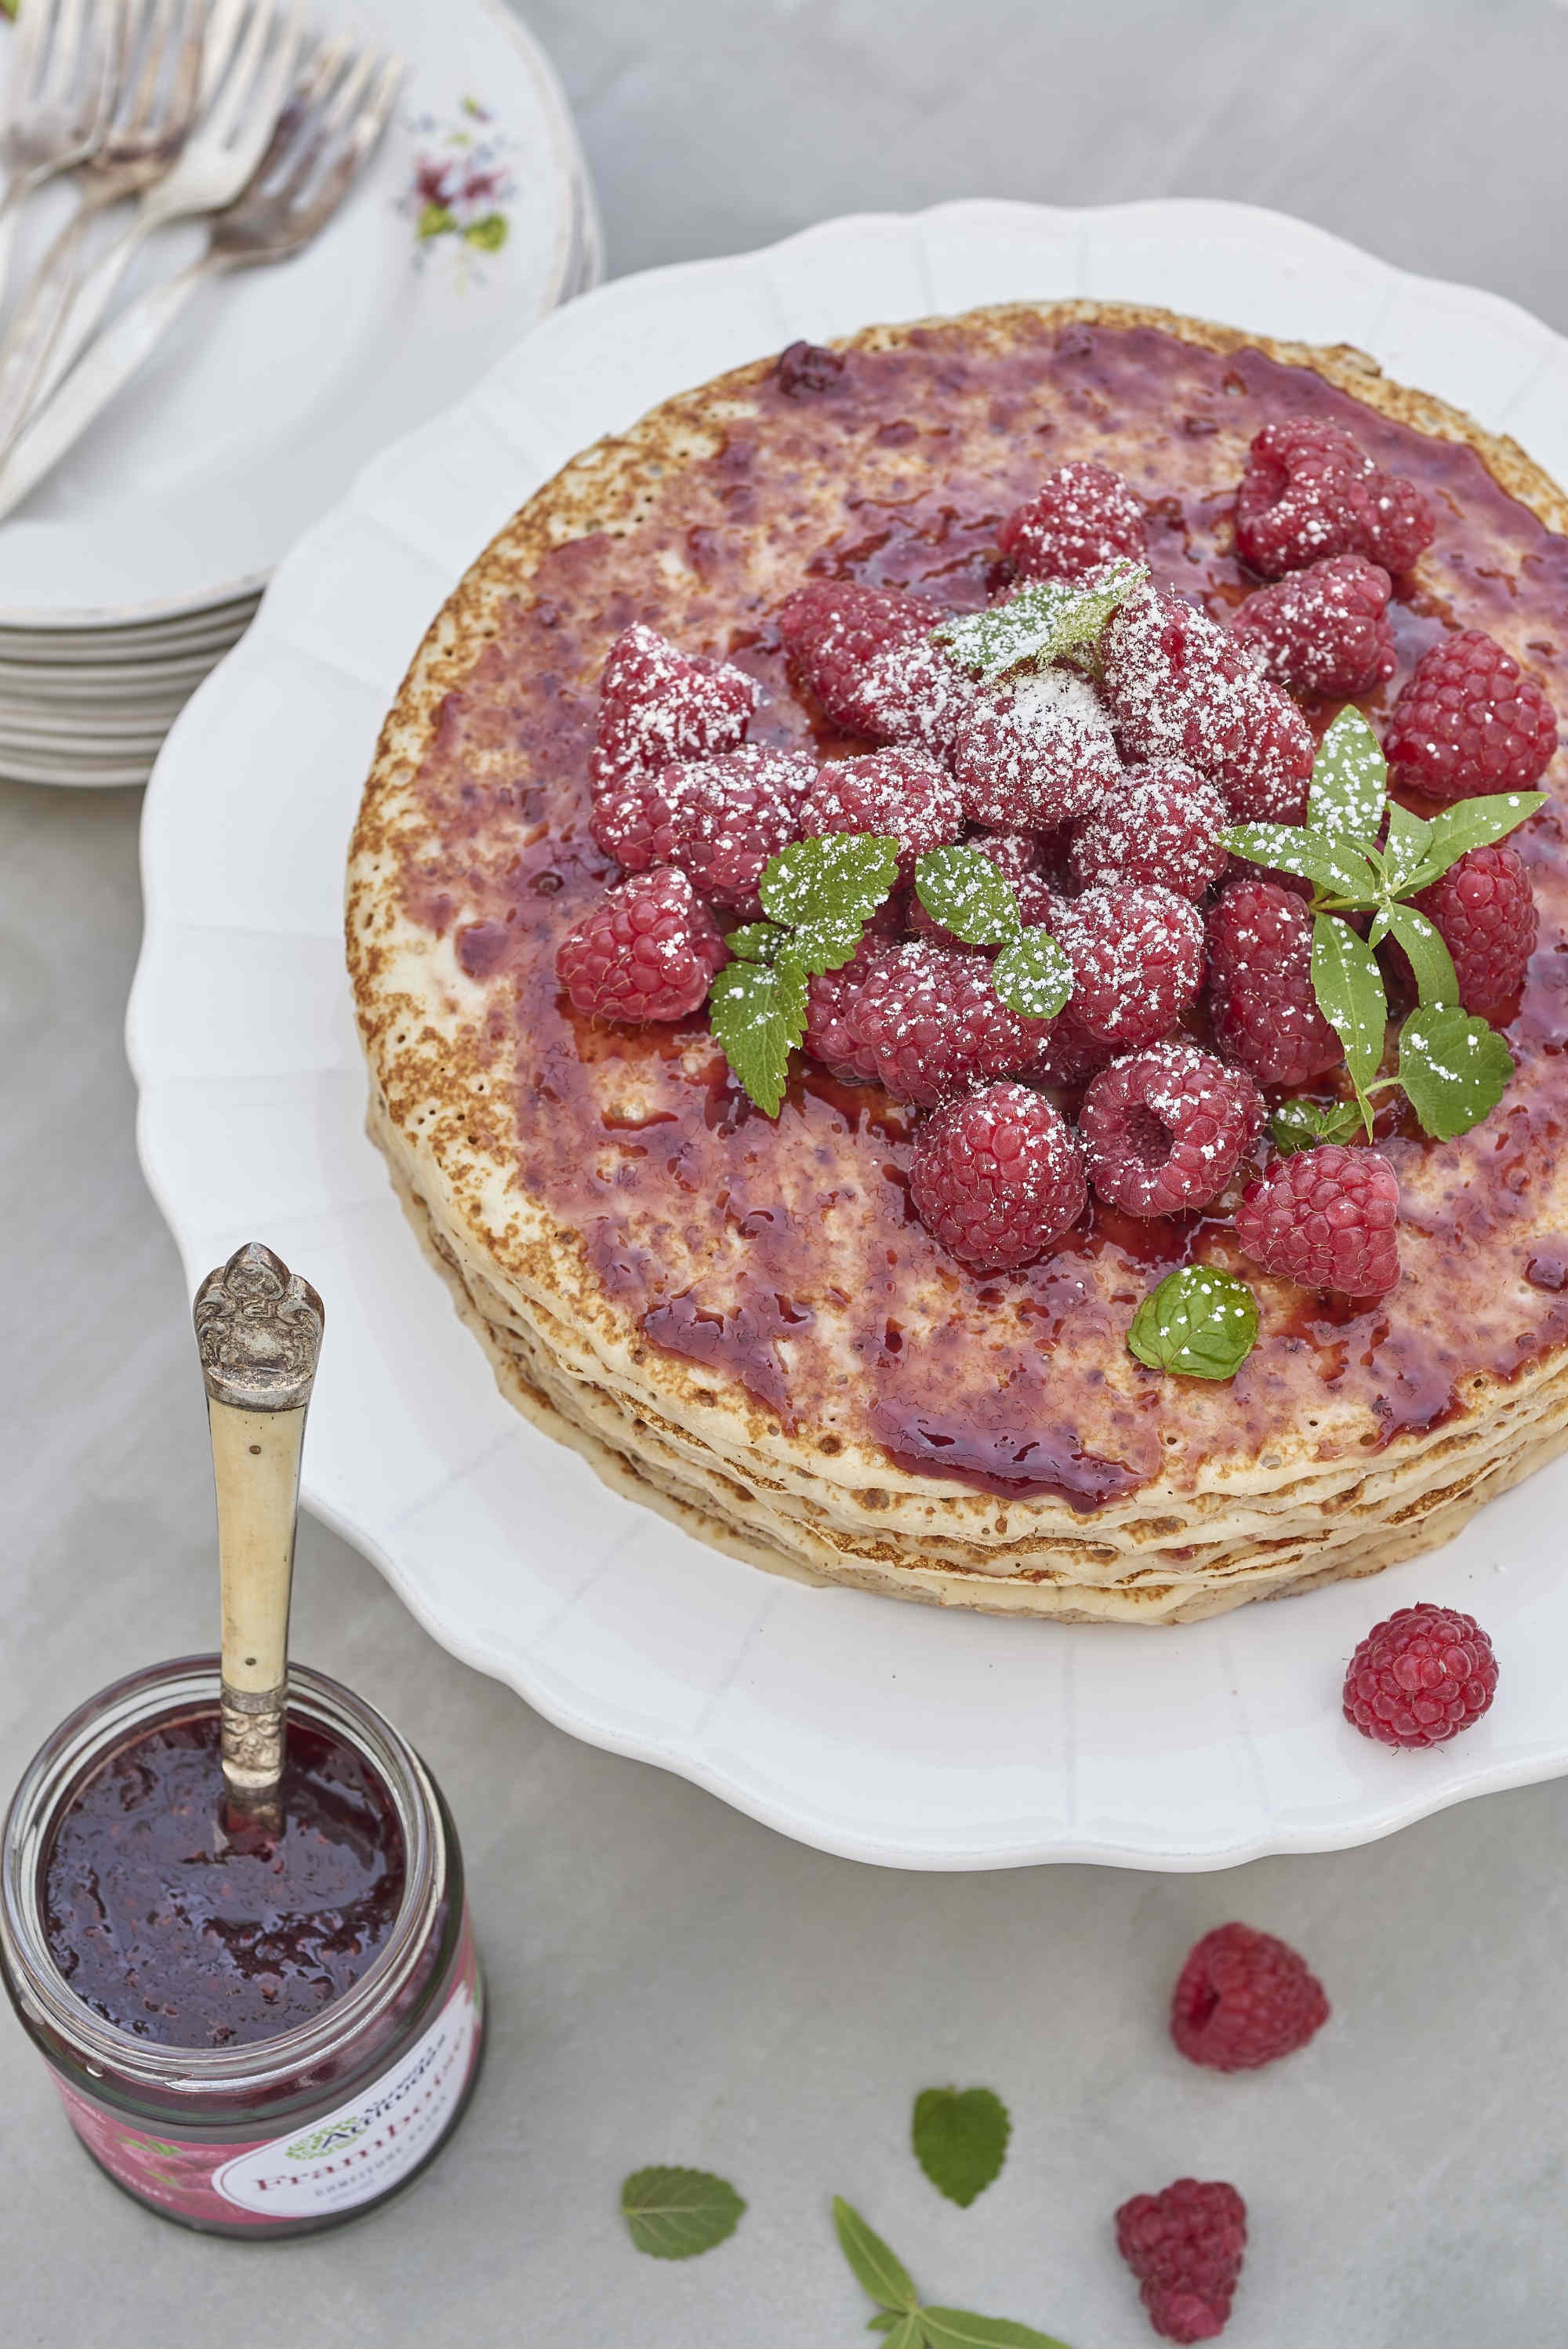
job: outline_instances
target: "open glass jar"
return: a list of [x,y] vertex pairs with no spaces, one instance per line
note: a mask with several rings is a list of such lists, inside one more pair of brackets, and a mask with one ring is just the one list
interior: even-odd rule
[[402,1841],[403,1884],[387,1937],[360,1979],[304,2024],[245,2044],[194,2047],[154,2044],[107,2022],[73,1991],[50,1951],[45,1877],[57,1834],[77,1793],[107,1764],[167,1725],[205,1721],[219,1712],[219,1660],[201,1656],[155,1665],[115,1682],[57,1727],[28,1766],[9,1808],[0,1856],[0,1967],[19,2017],[48,2063],[73,2126],[92,2157],[130,2194],[166,2215],[206,2232],[255,2238],[316,2232],[386,2199],[421,2169],[450,2136],[476,2080],[483,2046],[482,1992],[467,1911],[459,1838],[438,1789],[416,1754],[382,1717],[340,1683],[296,1665],[289,1672],[288,1717],[348,1750],[386,1792]]

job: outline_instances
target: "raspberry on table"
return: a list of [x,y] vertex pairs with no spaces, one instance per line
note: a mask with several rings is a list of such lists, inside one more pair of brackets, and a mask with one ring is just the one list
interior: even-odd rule
[[[1045,844],[1039,836],[1026,832],[973,832],[961,843],[984,854],[1010,883],[1024,925],[1049,924],[1057,900],[1043,871]],[[943,946],[960,947],[965,943],[933,918],[913,891],[910,893],[907,919],[910,934]]]
[[1387,1157],[1369,1148],[1325,1143],[1275,1161],[1264,1174],[1248,1185],[1235,1214],[1236,1236],[1243,1253],[1265,1272],[1309,1288],[1330,1288],[1352,1298],[1377,1298],[1394,1288],[1400,1275],[1398,1242],[1399,1195],[1397,1175]]
[[1150,1044],[1167,1034],[1201,989],[1204,966],[1204,924],[1191,902],[1161,886],[1119,884],[1093,889],[1061,905],[1055,932],[1073,968],[1072,1008],[1083,1027],[1103,1040],[1126,1050]]
[[1283,1940],[1236,1921],[1214,1929],[1201,1938],[1187,1955],[1175,1985],[1171,2013],[1171,2033],[1179,2051],[1191,2062],[1226,2073],[1258,2068],[1304,2047],[1329,2017],[1330,2008],[1322,1986],[1302,1958]]
[[611,647],[602,676],[595,744],[591,758],[591,779],[595,794],[641,772],[656,772],[672,761],[697,759],[729,750],[741,743],[760,694],[757,682],[733,665],[709,657],[685,653],[640,621],[626,628]]
[[831,390],[845,370],[846,359],[841,352],[800,339],[785,347],[776,363],[775,373],[780,390],[792,399]]
[[1557,717],[1550,700],[1505,649],[1483,632],[1470,628],[1447,636],[1428,650],[1398,694],[1383,741],[1392,784],[1441,802],[1533,789],[1557,750]]
[[899,881],[909,884],[919,854],[957,842],[964,829],[964,814],[956,787],[947,771],[927,752],[909,745],[829,764],[820,770],[799,806],[799,829],[803,837],[845,833],[894,837],[899,841]]
[[1215,1041],[1261,1084],[1297,1086],[1337,1065],[1344,1057],[1340,1039],[1319,1009],[1311,977],[1312,911],[1292,886],[1245,873],[1228,883],[1208,916],[1209,1000]]
[[816,777],[816,761],[810,756],[749,744],[706,761],[672,763],[657,772],[635,774],[596,795],[590,821],[594,840],[629,873],[673,863],[686,871],[701,895],[751,919],[760,912],[757,885],[766,862],[798,836],[801,802]]
[[809,982],[807,1019],[803,1042],[805,1050],[844,1081],[869,1083],[877,1080],[877,1061],[869,1047],[857,1041],[850,1030],[849,1010],[881,958],[891,949],[888,937],[866,934],[851,960],[833,972],[811,977]]
[[1025,579],[1079,579],[1116,559],[1142,560],[1148,550],[1142,504],[1121,475],[1095,460],[1074,460],[1049,475],[1035,497],[1008,514],[998,532],[998,548],[1014,576]]
[[1104,688],[1119,748],[1127,761],[1179,760],[1220,789],[1233,819],[1298,823],[1305,817],[1315,747],[1305,719],[1288,696],[1268,678],[1246,646],[1178,595],[1150,587],[1131,597],[1112,615],[1100,639]]
[[1054,1247],[1082,1214],[1088,1195],[1076,1137],[1058,1111],[1041,1095],[1018,1083],[1004,1082],[941,1107],[922,1123],[915,1134],[911,1164],[911,1197],[923,1224],[946,1249],[978,1271],[1006,1270],[1033,1262]]
[[1076,835],[1070,854],[1071,872],[1081,888],[1123,882],[1162,885],[1194,901],[1202,898],[1223,873],[1228,860],[1219,836],[1230,817],[1219,791],[1176,760],[1127,768],[1121,788]]
[[1248,596],[1232,619],[1232,635],[1256,650],[1271,678],[1288,689],[1343,699],[1367,694],[1392,675],[1398,663],[1392,631],[1386,614],[1393,585],[1387,571],[1357,554],[1344,554],[1318,561]]
[[1184,1040],[1171,1040],[1111,1063],[1089,1083],[1079,1115],[1079,1132],[1092,1186],[1101,1198],[1136,1216],[1161,1216],[1201,1208],[1222,1192],[1262,1127],[1264,1103],[1252,1077]]
[[727,948],[715,921],[684,873],[671,866],[633,875],[607,892],[569,932],[558,948],[555,968],[576,1009],[628,1024],[676,1020],[699,1008],[715,973],[727,959]]
[[793,667],[836,725],[877,743],[918,742],[934,750],[944,750],[958,719],[975,698],[975,687],[931,638],[931,632],[948,616],[943,608],[920,596],[841,580],[813,581],[788,596],[777,616],[780,636]]
[[1264,426],[1253,440],[1235,504],[1235,536],[1238,554],[1254,570],[1268,579],[1341,554],[1359,555],[1394,574],[1408,571],[1434,535],[1434,516],[1428,498],[1412,481],[1376,467],[1345,427],[1304,416]]
[[1470,1615],[1424,1602],[1400,1610],[1373,1629],[1355,1650],[1346,1676],[1343,1702],[1345,1718],[1369,1738],[1398,1747],[1420,1748],[1446,1742],[1471,1725],[1491,1706],[1499,1669],[1490,1639]]
[[1174,2343],[1191,2344],[1216,2338],[1227,2322],[1244,2257],[1247,2232],[1245,2202],[1230,2183],[1186,2178],[1178,2179],[1156,2194],[1138,2194],[1116,2212],[1117,2248],[1140,2284],[1140,2296],[1155,2333]]
[[1511,843],[1501,842],[1469,851],[1409,902],[1436,926],[1453,957],[1461,1006],[1467,1012],[1485,1018],[1507,1006],[1522,983],[1538,938],[1538,914],[1528,868]]
[[950,746],[952,766],[970,820],[996,828],[1040,831],[1086,821],[1120,783],[1122,770],[1107,713],[1088,678],[1059,666],[1030,673],[990,697],[977,697],[954,729]]
[[1037,1059],[1051,1023],[1021,1018],[1000,1000],[992,986],[990,959],[981,952],[950,950],[911,940],[875,958],[861,987],[844,1006],[844,1026],[852,1047],[870,1055],[879,1081],[894,1099],[927,1106],[988,1079],[1018,1074]]

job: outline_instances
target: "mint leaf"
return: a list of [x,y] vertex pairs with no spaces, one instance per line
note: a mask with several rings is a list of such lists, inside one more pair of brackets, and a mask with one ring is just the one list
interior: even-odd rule
[[[889,2333],[913,2321],[911,2317],[900,2315],[896,2311],[883,2310],[868,2321],[866,2329],[873,2332]],[[916,2349],[920,2349],[920,2344],[917,2337]]]
[[1426,854],[1403,885],[1403,893],[1413,893],[1427,886],[1463,854],[1500,840],[1528,820],[1547,800],[1541,792],[1485,796],[1460,801],[1443,810],[1431,823]]
[[1275,1148],[1283,1156],[1326,1143],[1344,1143],[1363,1126],[1363,1112],[1359,1102],[1336,1102],[1324,1106],[1298,1097],[1282,1103],[1270,1118],[1270,1133]]
[[681,2260],[705,2252],[733,2233],[747,2206],[730,2185],[707,2172],[677,2167],[655,2167],[630,2175],[623,2184],[620,2207],[635,2248],[652,2257]]
[[1387,998],[1382,975],[1372,948],[1342,919],[1320,913],[1314,917],[1310,973],[1319,1009],[1341,1039],[1352,1081],[1360,1093],[1376,1075],[1384,1050],[1387,1019]]
[[1257,1303],[1246,1282],[1222,1268],[1190,1265],[1167,1276],[1139,1307],[1128,1331],[1127,1343],[1136,1357],[1151,1369],[1215,1380],[1232,1377],[1255,1344],[1259,1324]]
[[1383,853],[1387,886],[1396,894],[1403,892],[1426,854],[1432,839],[1432,826],[1393,800],[1388,804],[1388,827]]
[[1452,1139],[1482,1121],[1501,1098],[1514,1064],[1504,1040],[1482,1019],[1467,1015],[1454,1005],[1419,1008],[1406,1019],[1400,1035],[1398,1079],[1426,1133],[1439,1140]]
[[709,996],[710,1025],[738,1080],[756,1105],[770,1117],[776,1117],[788,1083],[789,1054],[804,1036],[807,992],[806,972],[789,957],[775,966],[737,960],[723,967],[713,980]]
[[758,887],[763,909],[772,921],[794,927],[821,924],[864,923],[891,893],[896,879],[899,847],[896,838],[837,832],[793,842],[766,862]]
[[1016,2322],[943,2307],[923,2307],[920,2313],[921,2324],[930,2349],[1067,2349],[1063,2343]]
[[1005,2159],[1011,2127],[1006,2106],[994,2093],[982,2087],[966,2090],[932,2088],[918,2094],[913,2110],[912,2135],[914,2156],[932,2184],[950,2200],[966,2209],[1000,2172]]
[[918,2301],[913,2281],[898,2258],[848,2202],[835,2195],[832,2206],[835,2227],[841,2250],[861,2284],[880,2306],[903,2313],[918,2308]]
[[779,953],[779,962],[794,964],[809,975],[817,977],[839,968],[852,958],[863,936],[863,924],[857,920],[811,923],[788,934],[788,946]]
[[1387,763],[1376,735],[1358,708],[1347,703],[1324,734],[1314,762],[1306,821],[1309,830],[1325,836],[1372,847],[1377,842],[1387,796]]
[[772,963],[776,958],[779,948],[791,935],[789,931],[766,920],[746,925],[727,935],[725,942],[734,957],[753,963]]
[[915,890],[927,914],[966,944],[975,946],[1000,943],[1019,934],[1021,920],[1014,890],[1003,874],[978,848],[951,845],[926,852],[918,858],[915,869]]
[[1351,899],[1357,905],[1375,903],[1377,892],[1374,868],[1367,855],[1354,845],[1304,828],[1253,822],[1227,827],[1221,834],[1222,843],[1232,853],[1262,866],[1281,870],[1306,878],[1325,893]]
[[1073,988],[1072,967],[1063,948],[1047,929],[1036,926],[1025,930],[998,954],[992,966],[992,984],[996,996],[1021,1018],[1046,1019],[1056,1018],[1069,999]]
[[1087,587],[1056,580],[1030,583],[1002,605],[945,622],[932,632],[933,637],[960,667],[990,683],[1022,667],[1039,667],[1077,651],[1096,647],[1109,616],[1149,579],[1148,566],[1123,562],[1107,579]]
[[1423,1005],[1455,1004],[1460,1000],[1457,976],[1449,950],[1437,927],[1413,906],[1394,902],[1386,907],[1377,926],[1394,936],[1405,950],[1416,978],[1419,999]]

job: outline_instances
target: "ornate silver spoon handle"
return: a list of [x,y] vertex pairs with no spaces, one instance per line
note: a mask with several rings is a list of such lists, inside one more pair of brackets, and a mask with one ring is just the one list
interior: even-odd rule
[[287,1638],[304,1428],[323,1336],[324,1310],[317,1293],[265,1246],[253,1241],[203,1279],[194,1301],[194,1323],[206,1388],[217,1499],[222,1616],[222,1765],[232,1805],[251,1816],[275,1813],[283,1763],[287,1689]]

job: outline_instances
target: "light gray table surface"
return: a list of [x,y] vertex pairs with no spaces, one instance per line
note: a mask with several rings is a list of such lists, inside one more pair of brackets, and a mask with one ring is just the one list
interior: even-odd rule
[[[1108,2239],[1115,2204],[1183,2172],[1233,2178],[1250,2201],[1253,2242],[1227,2341],[1235,2349],[1558,2349],[1568,2343],[1562,1979],[1568,1790],[1549,1785],[1467,1806],[1373,1848],[1184,1879],[1075,1868],[974,1878],[880,1873],[796,1847],[673,1777],[581,1746],[433,1645],[353,1549],[311,1523],[302,1537],[294,1651],[353,1682],[412,1734],[443,1781],[464,1835],[494,2011],[490,2065],[461,2135],[412,2193],[345,2231],[295,2245],[243,2248],[192,2238],[122,2199],[75,2149],[39,2063],[7,2018],[0,2025],[0,2343],[71,2349],[530,2344],[530,2349],[823,2349],[873,2336],[828,2226],[829,2195],[847,2193],[905,2254],[929,2297],[1016,2316],[1085,2349],[1137,2349],[1153,2340]],[[1568,181],[1561,162],[1568,17],[1545,0],[538,0],[530,19],[562,68],[599,183],[612,272],[750,245],[835,212],[986,192],[1077,202],[1177,193],[1243,198],[1304,215],[1414,268],[1487,285],[1568,329]],[[180,1266],[139,1174],[120,1019],[139,939],[138,796],[0,787],[0,998],[7,1341],[0,1780],[6,1784],[65,1707],[129,1664],[209,1641],[215,1627],[211,1507],[201,1405]],[[1233,1914],[1285,1934],[1321,1971],[1336,2018],[1309,2052],[1263,2075],[1227,2081],[1184,2065],[1162,2034],[1168,1983],[1191,1937]],[[622,2174],[661,2159],[711,2166],[735,2179],[751,2207],[730,2243],[684,2266],[639,2259],[614,2216]],[[1003,2178],[967,2213],[937,2199],[907,2149],[913,2093],[941,2082],[992,2084],[1013,2108],[1015,2142]]]

